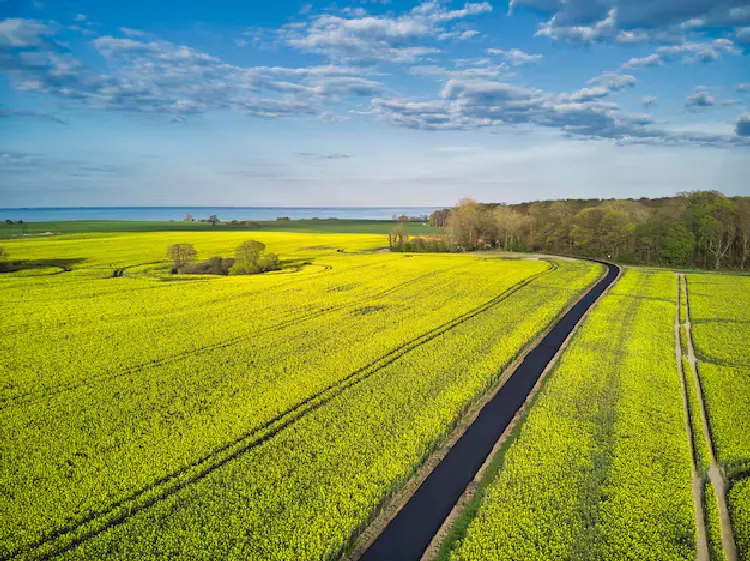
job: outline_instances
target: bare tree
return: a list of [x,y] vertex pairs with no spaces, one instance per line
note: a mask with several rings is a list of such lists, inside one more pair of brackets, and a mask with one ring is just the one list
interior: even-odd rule
[[185,216],[184,221],[188,222],[192,222],[192,215],[189,213],[188,212]]
[[220,221],[216,215],[211,215],[208,221],[213,225],[211,226],[216,226],[217,223],[220,222]]
[[737,227],[739,235],[739,248],[740,268],[744,269],[747,261],[750,256],[750,199],[744,198],[737,201],[736,206]]
[[178,269],[182,268],[196,260],[197,253],[192,244],[172,244],[167,251],[167,255],[174,263],[174,268]]

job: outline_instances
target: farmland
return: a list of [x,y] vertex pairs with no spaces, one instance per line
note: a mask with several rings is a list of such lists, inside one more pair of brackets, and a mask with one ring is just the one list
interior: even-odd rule
[[[602,274],[602,267],[584,262],[511,260],[471,255],[398,255],[368,251],[383,245],[382,236],[347,234],[258,233],[253,235],[282,257],[283,270],[253,277],[196,277],[175,279],[163,274],[165,247],[183,240],[195,244],[200,256],[228,255],[248,234],[240,232],[182,232],[178,233],[88,234],[8,242],[5,246],[14,257],[39,266],[2,276],[2,350],[5,361],[0,397],[2,514],[0,556],[27,559],[55,556],[73,559],[176,557],[181,558],[334,559],[340,557],[385,501],[408,479],[475,401],[501,380],[501,370]],[[113,266],[126,269],[125,277],[110,278]]]
[[691,330],[697,363],[697,370],[704,398],[707,421],[721,483],[727,490],[725,499],[737,549],[737,557],[743,561],[750,559],[750,486],[750,440],[747,435],[750,430],[750,385],[747,380],[750,375],[750,329],[750,279],[715,275],[688,275],[687,280]]
[[450,557],[455,560],[524,559],[694,559],[696,550],[696,529],[691,491],[691,448],[685,433],[685,412],[682,405],[680,375],[674,353],[674,335],[676,282],[672,272],[651,273],[629,270],[586,319],[548,379],[517,438],[506,453],[504,464],[489,488],[477,514]]

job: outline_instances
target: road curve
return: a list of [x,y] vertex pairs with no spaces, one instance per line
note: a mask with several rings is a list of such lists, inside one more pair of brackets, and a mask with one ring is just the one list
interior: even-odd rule
[[603,263],[608,269],[607,274],[555,324],[551,330],[527,355],[512,375],[489,402],[483,408],[475,420],[421,485],[410,499],[361,557],[359,561],[419,561],[425,551],[467,486],[471,482],[504,431],[523,404],[544,370],[585,313],[618,276],[620,269],[615,265]]

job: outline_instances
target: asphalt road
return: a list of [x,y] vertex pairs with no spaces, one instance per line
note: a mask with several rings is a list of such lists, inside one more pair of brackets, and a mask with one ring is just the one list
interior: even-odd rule
[[485,405],[476,419],[422,484],[404,507],[390,523],[362,557],[360,561],[418,561],[466,488],[480,468],[496,443],[524,402],[548,364],[585,313],[614,281],[619,273],[618,266],[604,263],[608,268],[607,275],[592,288],[589,293],[570,309],[528,355],[491,401]]

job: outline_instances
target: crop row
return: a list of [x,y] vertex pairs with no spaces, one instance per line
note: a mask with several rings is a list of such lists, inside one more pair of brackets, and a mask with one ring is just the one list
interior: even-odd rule
[[670,273],[649,273],[630,269],[591,311],[545,382],[516,439],[506,452],[503,466],[492,481],[473,521],[450,555],[456,561],[571,559],[693,560],[696,549],[696,528],[691,486],[692,460],[686,432],[680,375],[674,354],[675,276]]
[[[171,493],[156,491],[158,500],[133,509],[109,529],[105,519],[84,524],[37,549],[24,553],[21,558],[68,550],[68,558],[140,558],[165,557],[192,558],[322,559],[338,556],[372,517],[380,504],[413,473],[425,456],[450,430],[467,406],[497,381],[500,370],[600,272],[599,266],[563,263],[560,268],[464,322],[416,347],[286,427]],[[170,451],[163,448],[150,456],[139,452],[137,439],[154,432],[153,441],[142,443],[144,448],[159,449],[159,437],[187,459],[196,455],[189,447],[197,440],[207,441],[232,432],[231,424],[208,421],[193,409],[201,393],[178,400],[179,410],[192,412],[183,419],[170,419],[163,427],[156,424],[122,434],[120,445],[135,444],[113,461],[111,451],[85,460],[111,476],[99,479],[100,501],[106,504],[121,478],[132,485],[140,470],[151,473],[153,461]],[[237,402],[221,404],[244,430],[253,423],[236,418],[254,405],[243,405],[252,396],[255,408],[296,390],[317,368],[285,377],[261,391],[254,379],[247,382],[254,387]],[[182,381],[176,375],[162,381],[163,402],[174,402],[178,397],[173,393]],[[164,429],[175,426],[194,429],[182,438]],[[499,283],[508,262],[496,262],[493,275]],[[354,355],[339,363],[327,364],[328,370],[338,371],[345,363],[349,369]],[[462,292],[455,283],[445,284],[444,291],[454,297]],[[27,519],[27,528],[43,523],[42,518]],[[451,305],[443,300],[436,308],[446,313]],[[37,512],[46,513],[55,506],[51,500]],[[128,469],[124,472],[117,461],[128,461]],[[311,337],[311,348],[320,348]],[[399,320],[398,329],[409,327]],[[83,537],[91,538],[73,547]],[[420,321],[417,313],[410,321]]]
[[740,561],[745,561],[750,560],[750,478],[746,478],[735,483],[728,493],[728,502],[731,514],[734,535],[737,546]]

